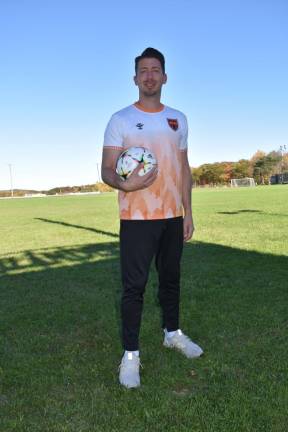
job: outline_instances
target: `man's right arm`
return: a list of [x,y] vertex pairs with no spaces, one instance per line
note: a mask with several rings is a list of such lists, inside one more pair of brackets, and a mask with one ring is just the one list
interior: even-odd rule
[[102,156],[101,175],[103,182],[114,188],[121,190],[124,190],[123,186],[124,182],[121,178],[116,172],[116,164],[118,158],[122,152],[122,150],[118,150],[107,147],[104,147]]

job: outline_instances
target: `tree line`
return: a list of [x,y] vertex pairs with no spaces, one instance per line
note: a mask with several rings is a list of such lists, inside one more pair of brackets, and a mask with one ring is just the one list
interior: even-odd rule
[[230,184],[231,179],[236,179],[248,177],[253,178],[257,184],[269,184],[271,175],[283,173],[288,171],[288,152],[276,151],[266,152],[259,150],[249,159],[241,159],[236,162],[219,162],[203,164],[195,168],[191,168],[194,186],[219,185],[225,185]]
[[[269,184],[272,175],[288,172],[288,152],[276,151],[272,151],[268,153],[258,150],[250,160],[242,159],[236,162],[223,162],[207,163],[195,168],[191,167],[194,186],[205,186],[226,185],[230,184],[231,179],[236,178],[254,177],[256,184]],[[34,194],[41,193],[46,195],[50,195],[85,192],[103,192],[114,191],[111,187],[101,182],[97,182],[89,185],[57,187],[49,190],[41,191],[32,190],[14,189],[14,195],[19,197]],[[0,190],[0,197],[11,197],[11,191],[9,190]]]

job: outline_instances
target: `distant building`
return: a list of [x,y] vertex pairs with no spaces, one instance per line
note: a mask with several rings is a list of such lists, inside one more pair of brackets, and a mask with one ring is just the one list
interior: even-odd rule
[[270,177],[270,184],[288,184],[288,172],[287,172],[280,174],[276,174]]
[[43,193],[25,193],[25,195],[23,196],[28,197],[44,197],[47,195]]

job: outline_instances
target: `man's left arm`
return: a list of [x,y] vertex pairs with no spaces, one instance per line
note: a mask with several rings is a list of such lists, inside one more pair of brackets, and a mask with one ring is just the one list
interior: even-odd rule
[[184,211],[183,230],[183,237],[185,242],[191,239],[193,235],[194,229],[192,210],[191,193],[192,195],[192,176],[188,160],[188,156],[187,151],[181,151],[182,178],[182,203]]

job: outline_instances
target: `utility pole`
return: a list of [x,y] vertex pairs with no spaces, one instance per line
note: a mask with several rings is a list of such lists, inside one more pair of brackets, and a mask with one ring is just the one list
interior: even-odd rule
[[281,146],[283,145],[280,146],[281,160],[281,175],[283,172],[283,156],[286,151],[286,145]]
[[99,166],[98,168],[99,164],[97,162],[96,166],[97,164],[97,170],[98,178],[98,182],[101,182],[101,178],[99,172]]
[[12,172],[12,164],[9,164],[10,179],[10,183],[11,197],[15,196],[14,195],[13,187]]
[[286,145],[281,146],[283,145],[280,146],[281,160],[281,183],[283,183],[284,176],[283,175],[283,158],[284,154],[286,151]]

